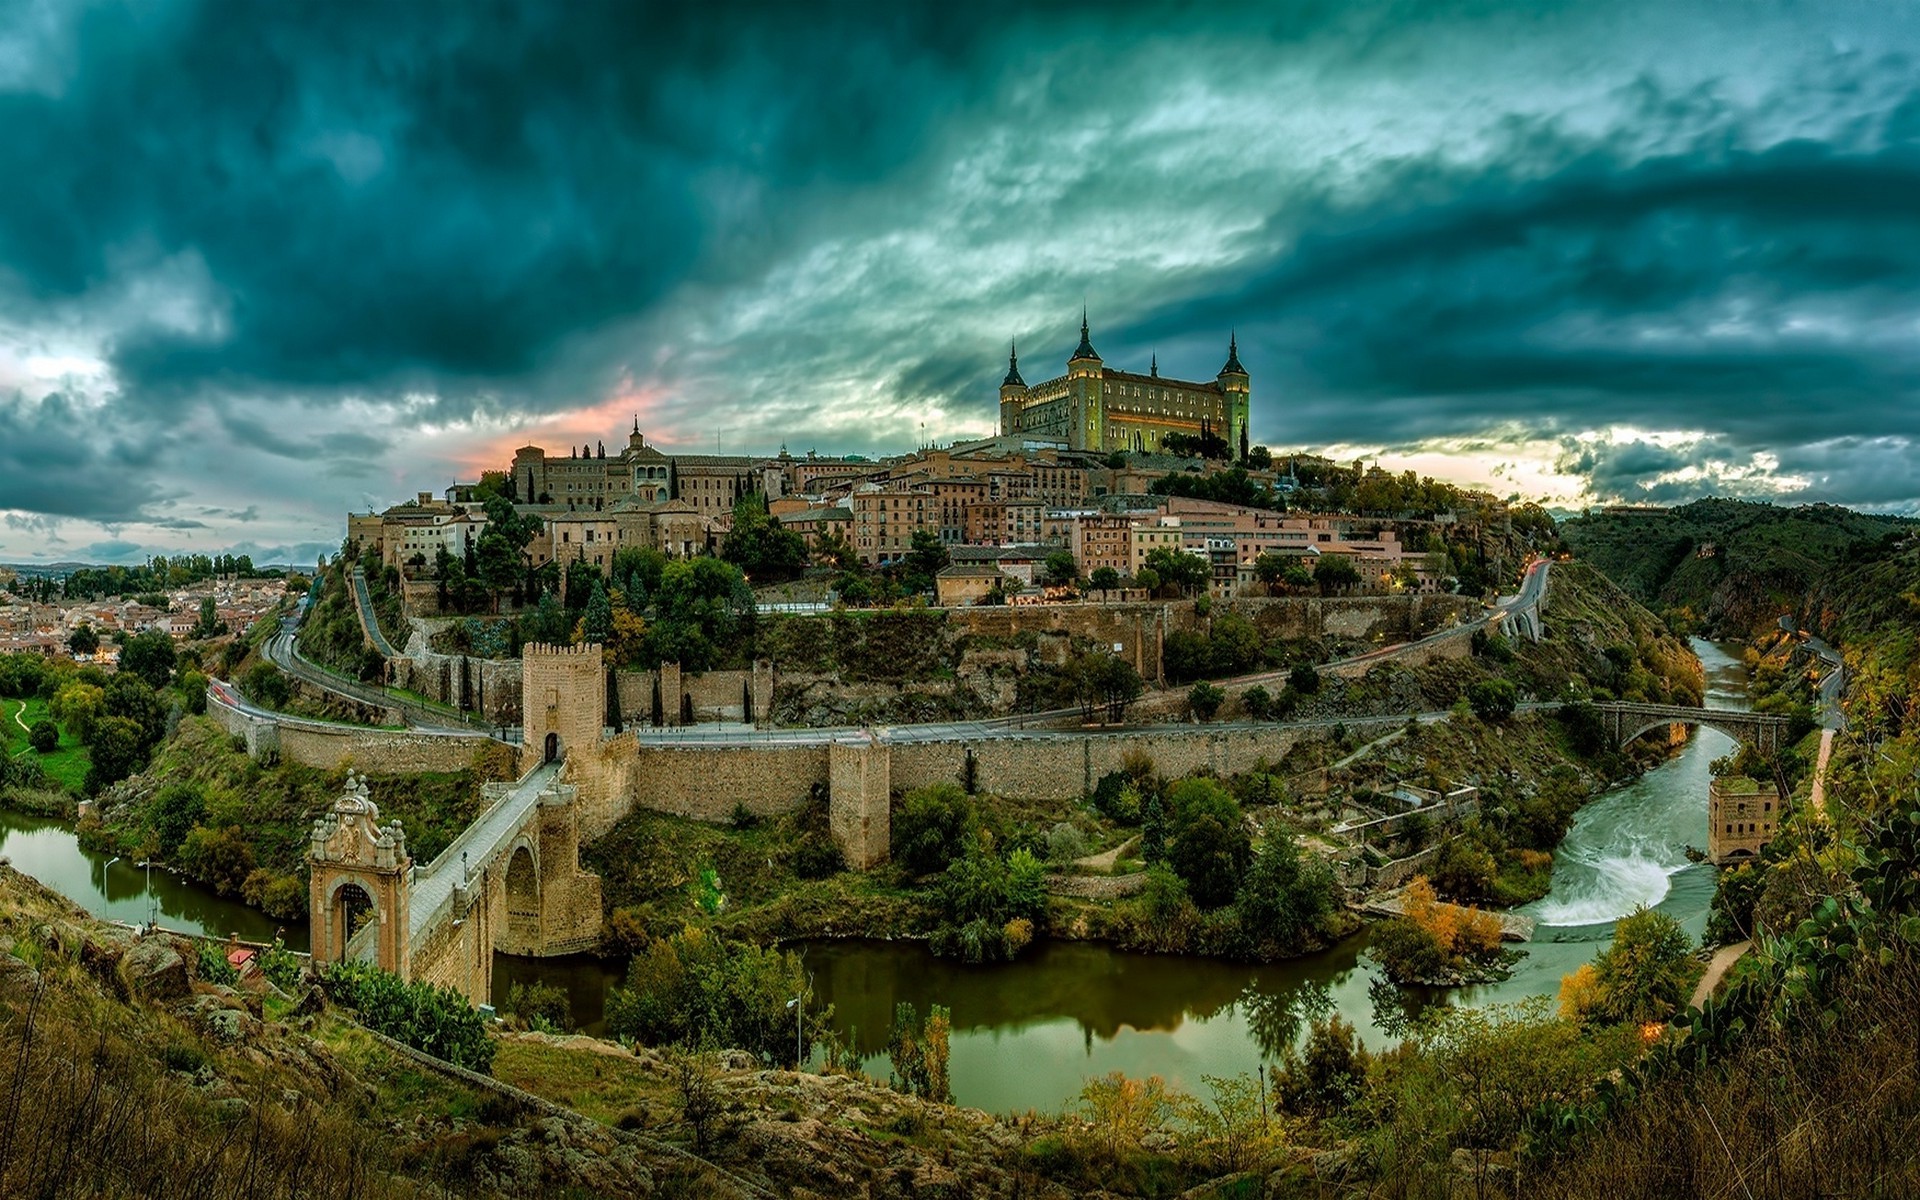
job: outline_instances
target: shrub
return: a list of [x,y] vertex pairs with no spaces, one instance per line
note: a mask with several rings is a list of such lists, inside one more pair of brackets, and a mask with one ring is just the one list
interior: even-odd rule
[[613,1037],[635,1039],[650,1045],[717,1046],[745,1049],[777,1065],[794,1066],[796,1048],[803,1057],[817,1030],[801,1029],[801,1045],[796,1047],[795,1017],[786,1003],[809,992],[799,959],[795,954],[729,940],[713,932],[690,928],[668,938],[656,940],[631,960],[626,986],[610,991],[607,1002],[607,1029]]
[[1214,685],[1204,681],[1194,684],[1188,695],[1189,708],[1200,720],[1209,721],[1217,714],[1225,699],[1225,691]]
[[299,985],[304,969],[301,959],[286,948],[279,939],[260,957],[260,968],[274,986],[286,992],[292,993]]
[[1054,863],[1069,863],[1085,855],[1087,848],[1085,835],[1072,823],[1063,821],[1055,824],[1047,835],[1047,860]]
[[397,976],[365,962],[349,961],[327,964],[320,977],[329,994],[339,1002],[354,1009],[363,1025],[422,1051],[469,1069],[484,1072],[490,1068],[495,1048],[478,1011],[451,987],[437,987],[423,981],[403,982]]
[[1315,695],[1320,689],[1322,681],[1320,674],[1312,664],[1303,663],[1295,665],[1288,673],[1288,690],[1305,695]]
[[[935,896],[942,922],[930,942],[934,953],[976,963],[1011,959],[1031,938],[1033,928],[1044,922],[1046,912],[1045,868],[1029,850],[1017,849],[1004,859],[979,846],[949,865],[940,882]],[[1025,921],[1024,940],[1008,936],[1016,921]]]
[[1507,720],[1517,709],[1517,691],[1512,683],[1503,679],[1490,679],[1476,682],[1467,689],[1466,698],[1474,713],[1483,720],[1491,722]]
[[891,853],[894,861],[911,874],[924,875],[941,871],[962,854],[975,838],[976,811],[971,800],[957,784],[944,781],[906,793],[898,812],[892,816]]
[[1134,786],[1132,776],[1122,771],[1114,771],[1102,776],[1096,785],[1092,798],[1094,808],[1107,819],[1122,826],[1137,826],[1142,818],[1142,803],[1140,791]]
[[845,861],[842,851],[829,835],[814,829],[797,840],[789,859],[790,865],[796,875],[803,879],[814,880],[827,878],[845,870]]
[[179,856],[182,867],[191,875],[206,883],[222,896],[239,895],[255,866],[252,848],[244,831],[233,826],[215,830],[197,826],[180,845]]
[[536,981],[530,984],[515,983],[510,987],[504,1013],[524,1024],[527,1028],[542,1032],[562,1032],[572,1028],[571,1009],[567,993],[556,985],[542,981]]
[[55,753],[59,745],[59,733],[57,725],[51,720],[42,719],[33,725],[29,734],[29,744],[34,751],[43,754]]
[[213,984],[232,986],[238,982],[238,971],[227,961],[225,948],[218,943],[204,942],[199,944],[197,959],[197,973],[200,979]]

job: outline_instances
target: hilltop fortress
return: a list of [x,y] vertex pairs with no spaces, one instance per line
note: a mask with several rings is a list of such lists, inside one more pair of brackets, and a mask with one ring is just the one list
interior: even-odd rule
[[1016,346],[1010,353],[1008,372],[1000,388],[1000,434],[1047,438],[1064,442],[1069,449],[1108,452],[1157,453],[1172,434],[1195,438],[1218,436],[1241,460],[1247,456],[1250,412],[1250,377],[1237,356],[1237,337],[1231,337],[1227,361],[1213,381],[1195,382],[1161,377],[1155,357],[1146,376],[1106,367],[1092,345],[1084,312],[1079,343],[1067,361],[1067,374],[1029,387],[1020,376]]

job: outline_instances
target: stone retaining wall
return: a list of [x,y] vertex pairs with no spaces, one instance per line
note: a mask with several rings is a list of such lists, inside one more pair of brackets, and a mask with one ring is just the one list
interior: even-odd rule
[[210,700],[207,714],[233,735],[244,737],[249,756],[259,761],[281,759],[323,769],[347,766],[375,775],[457,771],[472,768],[477,752],[491,740],[482,734],[427,734],[413,731],[365,729],[285,717],[274,719],[257,718]]

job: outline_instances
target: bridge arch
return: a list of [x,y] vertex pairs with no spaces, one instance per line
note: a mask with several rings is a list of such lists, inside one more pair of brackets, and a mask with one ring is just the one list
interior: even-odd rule
[[1616,746],[1623,748],[1648,731],[1680,724],[1713,729],[1765,753],[1770,753],[1777,748],[1790,720],[1784,716],[1739,710],[1723,710],[1689,706],[1614,702],[1596,705]]
[[516,840],[508,852],[503,879],[503,896],[506,912],[506,944],[517,951],[522,947],[540,947],[543,939],[543,913],[540,872],[537,847],[524,835]]
[[[385,919],[376,898],[377,884],[357,876],[349,875],[336,878],[331,884],[324,913],[315,913],[316,935],[325,934],[325,961],[361,961],[380,966],[378,930],[368,930],[368,924],[376,925]],[[319,949],[319,938],[315,937],[315,950]]]

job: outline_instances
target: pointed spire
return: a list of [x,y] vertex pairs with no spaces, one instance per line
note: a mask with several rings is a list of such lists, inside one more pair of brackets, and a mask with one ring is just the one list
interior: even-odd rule
[[636,412],[633,419],[633,423],[632,432],[637,435],[640,432],[638,427],[637,414]]
[[1244,376],[1248,374],[1245,369],[1240,363],[1237,356],[1237,330],[1230,335],[1230,347],[1229,358],[1219,373],[1221,375],[1236,374]]
[[1157,352],[1152,355],[1151,362],[1150,375],[1154,377],[1158,376],[1157,363]]
[[1024,381],[1018,370],[1017,361],[1017,343],[1010,342],[1009,370],[1001,386],[1005,387],[1012,386],[1025,387]]
[[1069,361],[1088,359],[1098,361],[1099,356],[1090,343],[1089,327],[1086,310],[1083,305],[1083,316],[1080,342]]

